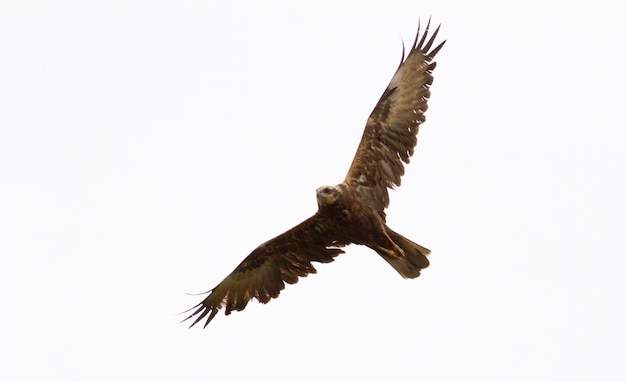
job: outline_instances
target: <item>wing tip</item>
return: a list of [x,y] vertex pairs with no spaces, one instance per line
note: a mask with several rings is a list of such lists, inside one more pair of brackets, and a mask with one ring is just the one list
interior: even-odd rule
[[[439,24],[432,34],[428,37],[431,26],[432,16],[429,16],[428,21],[424,29],[423,33],[420,32],[422,31],[421,24],[421,19],[418,20],[418,26],[416,36],[408,56],[410,56],[415,52],[420,52],[427,56],[430,60],[440,51],[444,44],[445,44],[446,40],[437,45],[435,48],[431,49],[440,30],[442,24]],[[403,57],[404,59],[404,52]]]
[[202,302],[180,313],[181,314],[186,313],[192,310],[196,309],[195,311],[185,318],[178,323],[186,322],[194,317],[199,314],[199,315],[190,325],[187,329],[190,329],[197,324],[209,314],[209,312],[211,313],[203,326],[203,330],[210,323],[217,314],[221,307],[207,306]]

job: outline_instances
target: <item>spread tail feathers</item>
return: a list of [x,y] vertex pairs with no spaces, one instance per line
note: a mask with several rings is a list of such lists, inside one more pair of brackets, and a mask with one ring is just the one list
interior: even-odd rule
[[417,278],[420,274],[420,270],[428,267],[429,261],[426,256],[430,253],[430,250],[419,245],[386,227],[386,232],[389,237],[395,244],[403,250],[405,256],[397,255],[391,255],[385,251],[375,249],[403,278]]

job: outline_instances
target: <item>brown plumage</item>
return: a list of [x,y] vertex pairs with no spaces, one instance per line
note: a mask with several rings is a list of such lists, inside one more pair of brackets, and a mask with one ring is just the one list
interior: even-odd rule
[[206,317],[205,328],[223,307],[226,315],[243,310],[253,297],[263,304],[278,296],[286,284],[296,283],[298,279],[316,271],[311,262],[328,263],[344,251],[340,248],[352,243],[368,246],[378,253],[404,278],[419,277],[420,270],[430,265],[427,256],[430,251],[395,232],[386,226],[384,209],[389,205],[388,189],[399,186],[404,172],[404,163],[408,163],[415,147],[419,125],[424,122],[433,70],[436,64],[431,61],[446,41],[431,50],[439,27],[427,41],[430,21],[420,37],[420,30],[405,61],[404,52],[401,62],[393,78],[368,119],[361,141],[344,182],[336,186],[322,186],[317,189],[318,211],[310,218],[282,234],[260,245],[239,264],[232,273],[216,286],[202,302],[192,308],[193,312],[186,320],[196,317],[191,327]]

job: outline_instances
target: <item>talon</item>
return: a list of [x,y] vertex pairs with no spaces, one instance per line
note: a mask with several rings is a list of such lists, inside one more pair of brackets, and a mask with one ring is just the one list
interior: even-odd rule
[[405,254],[403,250],[398,246],[394,243],[393,245],[393,249],[388,249],[383,247],[377,246],[376,249],[383,252],[389,256],[392,257],[397,258],[401,257],[404,258]]

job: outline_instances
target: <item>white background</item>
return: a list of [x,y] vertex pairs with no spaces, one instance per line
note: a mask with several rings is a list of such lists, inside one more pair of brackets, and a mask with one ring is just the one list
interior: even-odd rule
[[[0,6],[0,299],[2,306],[0,381],[258,380],[519,381],[617,381],[626,378],[623,364],[626,340],[624,300],[625,215],[624,37],[626,30],[619,2],[512,1],[429,1],[311,2],[177,1],[4,1]],[[204,292],[217,284],[257,245],[307,218],[316,211],[315,187],[343,180],[368,116],[401,60],[401,41],[412,42],[419,21],[431,16],[447,43],[439,55],[426,123],[422,126],[415,155],[399,189],[391,194],[388,222],[392,228],[432,250],[431,265],[417,280],[403,280],[371,250],[352,246],[332,264],[317,266],[319,273],[300,280],[267,305],[252,302],[245,311],[225,317],[221,312],[206,330],[181,324],[181,312],[203,299],[185,294]]]

